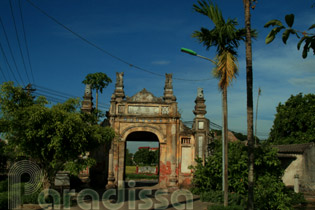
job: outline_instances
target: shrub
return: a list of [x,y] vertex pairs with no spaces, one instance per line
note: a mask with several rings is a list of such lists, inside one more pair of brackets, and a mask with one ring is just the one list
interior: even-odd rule
[[[281,168],[281,164],[277,156],[277,151],[266,144],[263,144],[255,149],[255,203],[256,209],[291,209],[293,205],[303,203],[303,195],[296,195],[288,191],[282,181],[283,169]],[[218,193],[212,191],[221,191],[222,175],[222,155],[221,144],[218,140],[215,144],[215,151],[213,155],[207,158],[204,164],[201,159],[196,159],[197,165],[193,167],[191,167],[194,171],[193,185],[192,192],[201,195],[202,199],[212,199],[210,201],[216,203],[222,203],[223,197],[222,192]],[[247,164],[248,160],[247,151],[247,147],[241,143],[229,143],[228,160],[228,168],[229,190],[231,192],[235,192],[235,195],[231,194],[229,195],[230,199],[236,200],[233,204],[239,205],[246,202],[248,179],[248,168]]]
[[292,202],[291,200],[292,205],[300,205],[298,204],[306,205],[307,203],[307,202],[303,194],[304,193],[296,193],[291,189],[289,189],[289,193],[291,198],[292,198]]
[[209,210],[244,210],[244,207],[235,205],[228,206],[226,207],[222,205],[211,205],[213,206],[209,206],[208,209]]
[[[200,197],[201,201],[206,202],[219,203],[223,203],[224,197],[223,191],[208,191],[200,194]],[[229,205],[235,206],[245,206],[244,200],[244,196],[241,195],[237,193],[229,193],[228,197],[228,201]]]
[[0,192],[0,209],[8,209],[8,192]]
[[0,192],[4,192],[8,191],[8,180],[6,179],[7,180],[0,181]]
[[281,180],[281,179],[276,177],[265,175],[260,177],[256,180],[254,191],[254,195],[255,201],[254,201],[256,208],[257,209],[264,210],[270,209],[277,210],[275,209],[287,210],[292,209],[292,200],[289,194],[288,194],[284,184]]

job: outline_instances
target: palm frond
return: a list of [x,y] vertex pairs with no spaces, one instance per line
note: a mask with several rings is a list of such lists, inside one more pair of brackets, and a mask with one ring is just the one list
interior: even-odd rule
[[232,53],[228,51],[224,51],[223,53],[217,56],[217,64],[213,71],[213,75],[218,78],[220,79],[219,84],[218,84],[220,89],[223,90],[224,88],[229,86],[232,81],[238,74],[238,64],[236,56]]
[[206,1],[207,0],[201,0],[203,1],[198,0],[197,4],[194,4],[193,7],[195,11],[207,16],[211,19],[216,26],[219,26],[225,23],[222,13],[216,4],[213,4],[210,0]]

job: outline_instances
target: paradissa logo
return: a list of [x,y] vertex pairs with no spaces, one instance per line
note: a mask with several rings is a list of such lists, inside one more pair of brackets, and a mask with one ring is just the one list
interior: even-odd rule
[[[150,209],[153,207],[156,209],[164,209],[168,208],[170,204],[177,209],[193,209],[193,196],[191,192],[187,190],[177,190],[171,193],[170,199],[167,198],[169,192],[165,189],[159,189],[153,193],[151,189],[143,189],[139,191],[132,189],[135,185],[135,181],[129,181],[127,185],[131,188],[127,190],[123,188],[117,190],[113,189],[106,190],[101,197],[94,189],[85,189],[76,194],[75,190],[71,190],[65,189],[63,192],[63,201],[61,204],[61,196],[59,192],[53,189],[46,189],[40,192],[38,198],[38,202],[41,208],[47,208],[48,203],[44,200],[47,195],[52,197],[54,209],[70,209],[71,198],[76,197],[78,207],[82,209],[92,209],[99,210],[101,204],[107,209],[121,209],[124,205],[128,205],[128,209]],[[16,163],[12,166],[9,172],[9,193],[8,191],[9,199],[8,201],[9,205],[9,209],[19,209],[22,203],[21,181],[21,177],[24,173],[30,175],[30,180],[24,184],[24,194],[27,195],[32,194],[40,188],[42,181],[42,173],[38,165],[28,160],[24,160]],[[179,196],[184,196],[187,202],[183,203],[178,201]],[[136,193],[138,193],[138,198],[142,202],[136,203]],[[128,200],[124,197],[128,193]],[[87,203],[86,197],[89,200]]]

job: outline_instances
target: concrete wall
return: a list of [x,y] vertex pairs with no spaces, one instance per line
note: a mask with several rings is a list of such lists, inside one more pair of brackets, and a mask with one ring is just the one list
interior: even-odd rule
[[304,174],[301,181],[302,181],[302,183],[305,187],[307,190],[311,190],[315,191],[315,146],[311,147],[304,152]]
[[[315,147],[311,146],[313,147],[308,148],[301,154],[292,154],[291,156],[297,158],[290,163],[289,163],[287,167],[284,172],[284,174],[282,178],[283,181],[286,186],[294,186],[294,178],[296,174],[299,176],[299,184],[302,190],[306,190],[306,191],[310,190],[315,191]],[[283,160],[285,161],[289,161],[291,160],[287,158]]]
[[303,165],[304,159],[302,154],[297,154],[295,155],[291,155],[296,157],[296,159],[292,161],[286,169],[285,168],[284,174],[282,178],[283,181],[286,186],[294,186],[294,178],[295,174],[298,174],[301,178],[303,174]]

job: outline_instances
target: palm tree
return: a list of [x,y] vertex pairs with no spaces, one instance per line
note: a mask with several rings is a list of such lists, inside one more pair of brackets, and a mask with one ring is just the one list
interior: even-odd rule
[[224,189],[224,206],[228,206],[228,180],[227,176],[228,160],[227,156],[228,152],[228,144],[227,137],[228,139],[227,112],[227,88],[232,81],[236,76],[238,71],[237,60],[237,54],[236,50],[239,46],[239,42],[245,40],[245,29],[235,29],[238,24],[235,19],[228,19],[225,21],[221,12],[217,5],[215,5],[210,1],[203,0],[193,5],[194,10],[208,17],[214,24],[214,28],[210,30],[202,27],[201,30],[193,32],[193,37],[197,38],[208,50],[212,46],[216,47],[217,54],[216,59],[217,62],[213,72],[215,76],[219,78],[219,87],[222,92],[223,125],[223,133],[224,163],[224,173],[223,177]]
[[252,48],[251,41],[252,33],[251,26],[250,9],[252,0],[242,0],[245,8],[245,18],[246,40],[246,44],[245,42],[246,50],[246,73],[247,95],[247,130],[248,152],[248,164],[249,168],[248,175],[248,196],[247,209],[254,209],[254,148],[253,125],[253,84],[252,61]]
[[96,72],[98,73],[92,73],[88,74],[82,82],[84,84],[89,84],[91,85],[91,89],[95,89],[96,91],[96,110],[98,110],[98,91],[100,91],[102,93],[103,88],[107,87],[109,83],[113,82],[112,81],[106,74],[101,72]]

